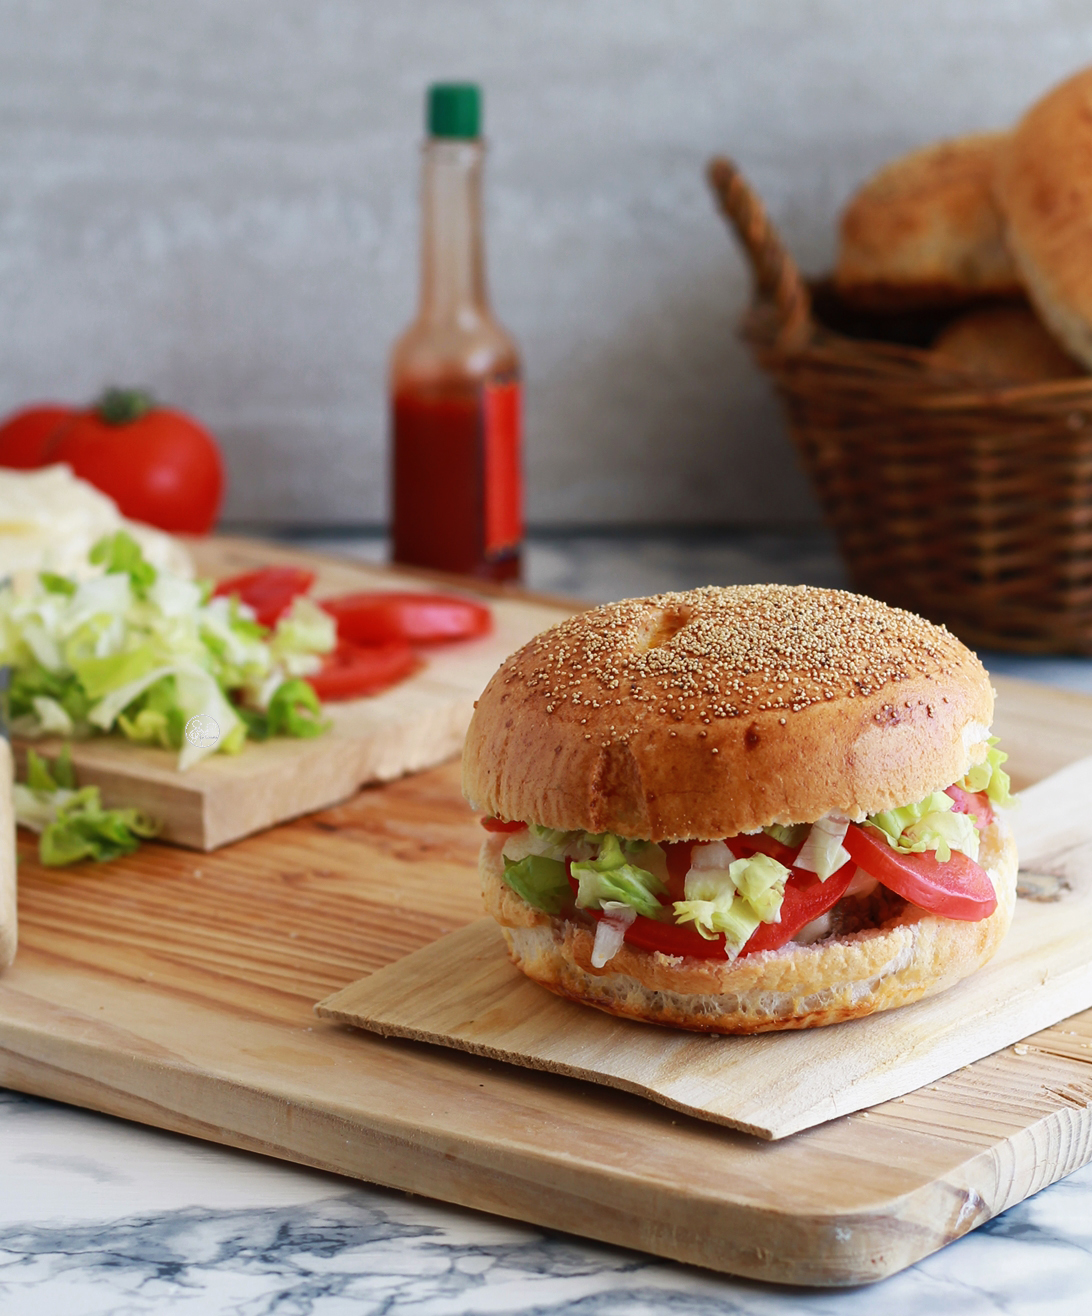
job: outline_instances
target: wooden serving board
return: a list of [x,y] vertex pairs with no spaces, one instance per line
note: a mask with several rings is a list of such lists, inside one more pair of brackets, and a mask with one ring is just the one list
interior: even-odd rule
[[1086,805],[1092,797],[1092,758],[1085,758],[1027,790],[1012,820],[1023,864],[1053,899],[1018,901],[1013,925],[996,956],[980,971],[938,996],[837,1027],[743,1037],[710,1037],[628,1021],[561,999],[534,984],[511,965],[499,928],[488,916],[333,994],[315,1008],[321,1016],[388,1036],[416,1039],[633,1092],[674,1109],[773,1140],[912,1091],[1092,1005],[1092,819]]
[[[347,803],[203,856],[154,843],[119,863],[48,873],[37,866],[27,843],[20,871],[21,944],[14,965],[0,977],[0,1082],[10,1087],[569,1232],[732,1273],[785,1283],[847,1286],[878,1279],[915,1261],[1092,1158],[1092,1011],[902,1098],[772,1143],[676,1113],[630,1094],[422,1044],[382,1038],[316,1019],[311,1003],[481,916],[475,866],[481,830],[459,796],[456,764],[360,792]],[[1000,680],[998,725],[1021,783],[1091,751],[1092,701]]]
[[[476,698],[503,659],[537,633],[568,615],[571,610],[486,586],[479,587],[493,611],[494,629],[488,636],[431,650],[422,671],[377,696],[325,705],[333,729],[312,741],[278,737],[261,744],[249,743],[238,756],[213,755],[184,773],[175,768],[177,754],[158,748],[134,745],[115,735],[75,744],[73,759],[81,785],[99,785],[104,804],[138,807],[161,822],[163,839],[207,852],[254,832],[345,799],[365,783],[389,780],[439,763],[459,752]],[[267,564],[307,565],[317,573],[312,595],[317,598],[364,590],[437,590],[436,578],[327,557],[295,548],[243,539],[213,538],[188,541],[200,577],[223,578]],[[37,750],[51,758],[61,749],[61,740],[34,742]],[[27,746],[16,745],[21,770]],[[459,580],[457,588],[465,594],[468,582]]]

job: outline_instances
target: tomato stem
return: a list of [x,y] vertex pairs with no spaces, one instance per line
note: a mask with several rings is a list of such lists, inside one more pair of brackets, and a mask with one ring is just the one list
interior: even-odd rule
[[121,426],[133,423],[155,409],[156,404],[150,392],[139,389],[123,389],[112,387],[107,389],[93,408],[106,424]]

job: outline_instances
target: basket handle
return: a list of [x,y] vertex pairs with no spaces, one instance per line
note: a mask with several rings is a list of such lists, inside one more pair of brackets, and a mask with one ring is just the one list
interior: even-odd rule
[[731,222],[749,257],[755,277],[758,293],[773,300],[779,323],[776,344],[782,348],[798,348],[808,341],[813,331],[810,295],[798,268],[769,219],[761,199],[744,178],[735,164],[724,157],[714,157],[709,163],[707,176],[723,214]]

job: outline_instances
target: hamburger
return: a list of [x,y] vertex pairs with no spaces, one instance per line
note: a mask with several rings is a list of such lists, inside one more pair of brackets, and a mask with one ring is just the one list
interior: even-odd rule
[[994,693],[979,659],[943,627],[868,598],[836,590],[765,585],[669,593],[596,607],[540,634],[502,664],[476,705],[463,756],[464,792],[486,815],[480,869],[485,906],[500,925],[512,960],[527,976],[561,996],[628,1018],[699,1031],[734,1034],[819,1026],[887,1010],[946,989],[990,959],[1008,928],[1014,908],[1017,856],[1003,818],[1010,786],[990,730]]

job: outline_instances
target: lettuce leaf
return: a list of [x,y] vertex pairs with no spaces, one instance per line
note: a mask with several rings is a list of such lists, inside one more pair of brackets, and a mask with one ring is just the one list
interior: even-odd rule
[[764,833],[783,844],[794,849],[803,844],[807,836],[810,824],[805,823],[787,825],[772,824],[763,828]]
[[279,734],[303,738],[310,738],[324,733],[332,724],[322,718],[322,706],[311,685],[299,678],[280,683],[271,698],[266,713],[259,713],[243,708],[236,710],[246,725],[248,735],[259,742]]
[[159,666],[159,659],[150,644],[144,644],[135,648],[104,657],[92,657],[76,660],[71,665],[86,695],[92,700],[96,700],[119,688],[140,680]]
[[268,645],[273,657],[282,664],[290,676],[301,676],[313,674],[321,665],[320,655],[333,651],[337,642],[336,622],[332,616],[306,596],[300,595],[294,599],[290,608],[278,621]]
[[77,587],[75,582],[53,572],[43,571],[38,575],[43,588],[50,592],[70,596],[75,593]]
[[45,866],[59,867],[88,858],[98,861],[108,860],[136,851],[141,840],[158,834],[158,824],[134,808],[106,809],[102,807],[99,789],[93,786],[77,789],[69,750],[67,746],[51,766],[32,749],[28,750],[26,783],[17,783],[13,788],[16,822],[39,833],[39,859]]
[[[132,536],[120,531],[97,542],[90,557],[104,572],[82,582],[46,572],[26,587],[0,586],[0,662],[12,666],[7,715],[13,731],[28,738],[49,734],[77,737],[115,731],[136,742],[178,750],[178,767],[183,770],[209,754],[238,752],[248,735],[313,737],[329,728],[314,690],[299,679],[317,670],[337,638],[333,619],[309,599],[298,599],[273,633],[257,625],[235,599],[210,598],[207,588],[150,566]],[[200,713],[215,719],[220,735],[216,743],[193,745],[185,738],[186,722]]]
[[656,897],[667,891],[666,882],[652,872],[628,861],[618,837],[608,834],[603,839],[596,858],[572,863],[571,872],[580,882],[576,902],[578,908],[601,908],[604,901],[617,901],[630,906],[644,916],[656,919],[666,919],[667,911]]
[[923,800],[913,804],[869,816],[865,823],[880,831],[892,848],[910,853],[935,851],[938,861],[947,862],[953,850],[959,850],[977,862],[979,850],[979,833],[970,815],[952,812],[953,800],[943,792],[934,792]]
[[724,933],[726,954],[735,959],[761,922],[777,923],[789,869],[763,853],[733,861],[727,869],[703,869],[691,867],[684,884],[685,900],[673,903],[677,923],[692,922],[699,934],[709,940]]
[[1011,782],[1009,776],[1001,766],[1008,758],[1007,754],[994,748],[998,742],[998,737],[990,738],[986,761],[973,766],[960,784],[964,790],[974,793],[985,791],[992,804],[1005,808],[1012,807],[1016,802],[1011,793]]
[[107,574],[117,573],[128,575],[134,590],[143,591],[155,583],[158,575],[156,568],[146,561],[138,543],[126,531],[119,531],[114,534],[103,538],[94,545],[89,555],[90,563],[104,566]]
[[504,867],[504,882],[529,904],[551,915],[556,915],[572,898],[564,862],[538,855],[529,855],[516,862],[506,861]]

